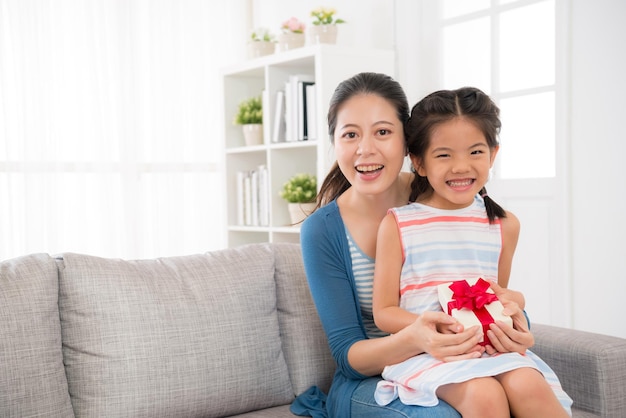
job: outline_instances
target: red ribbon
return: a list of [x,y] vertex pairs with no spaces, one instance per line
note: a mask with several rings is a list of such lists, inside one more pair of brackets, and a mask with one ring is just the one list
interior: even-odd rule
[[483,329],[484,338],[480,345],[486,345],[490,343],[487,333],[490,324],[495,322],[493,318],[484,306],[498,300],[497,296],[493,293],[487,292],[490,286],[488,282],[480,277],[475,284],[471,286],[464,280],[454,282],[449,287],[453,292],[452,298],[448,303],[448,314],[451,314],[453,309],[468,309],[474,312],[482,325]]

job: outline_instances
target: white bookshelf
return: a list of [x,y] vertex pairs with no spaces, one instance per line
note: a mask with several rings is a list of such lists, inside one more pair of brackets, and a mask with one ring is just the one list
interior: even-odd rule
[[[304,47],[254,59],[222,69],[223,103],[223,122],[222,137],[224,149],[224,159],[223,163],[226,197],[227,238],[229,247],[258,242],[299,242],[299,226],[291,226],[286,202],[280,198],[279,191],[287,180],[295,174],[305,172],[317,175],[319,186],[334,161],[334,154],[327,132],[327,113],[329,101],[335,89],[340,82],[359,72],[370,71],[394,75],[394,52],[390,50],[374,50],[322,44]],[[317,138],[305,141],[273,142],[276,93],[284,88],[291,75],[307,75],[314,80],[316,88],[316,101],[315,105]],[[238,210],[237,187],[237,173],[246,170],[253,170],[262,165],[267,168],[269,183],[268,197],[269,225],[241,225]],[[257,146],[245,146],[241,126],[232,123],[239,101],[254,95],[260,95],[264,90],[266,97],[264,108],[264,144]]]

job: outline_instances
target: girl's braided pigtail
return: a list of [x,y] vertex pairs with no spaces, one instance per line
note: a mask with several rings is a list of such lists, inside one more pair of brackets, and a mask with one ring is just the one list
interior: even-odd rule
[[499,205],[489,196],[485,187],[480,190],[479,194],[484,200],[486,210],[490,223],[494,222],[496,218],[502,218],[506,217],[506,213],[504,209]]

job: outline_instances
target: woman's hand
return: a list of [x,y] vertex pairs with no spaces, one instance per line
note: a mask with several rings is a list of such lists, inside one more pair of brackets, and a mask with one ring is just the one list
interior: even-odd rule
[[454,318],[442,312],[431,312],[429,311],[422,314],[410,325],[401,331],[404,332],[410,332],[413,336],[416,343],[421,349],[421,351],[428,353],[438,359],[446,362],[480,357],[486,349],[478,344],[482,334],[482,329],[477,326],[464,330],[462,325]]
[[529,329],[526,317],[523,312],[515,302],[505,302],[504,314],[511,317],[513,321],[513,327],[501,321],[497,321],[490,325],[490,329],[486,332],[492,344],[485,347],[487,353],[491,355],[497,352],[517,352],[524,355],[525,351],[534,345],[534,337]]

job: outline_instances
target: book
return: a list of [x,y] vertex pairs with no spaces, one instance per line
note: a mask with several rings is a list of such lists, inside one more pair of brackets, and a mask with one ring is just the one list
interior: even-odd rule
[[274,113],[274,120],[272,132],[272,142],[276,143],[281,142],[285,140],[285,93],[282,89],[276,92],[275,100]]
[[259,226],[259,174],[258,170],[253,170],[250,172],[251,184],[250,188],[251,192],[251,204],[250,208],[251,216],[251,226]]
[[285,137],[287,142],[296,141],[303,138],[299,136],[299,128],[298,121],[300,108],[303,112],[303,104],[299,105],[303,99],[302,86],[301,82],[314,82],[314,77],[306,74],[302,74],[300,75],[290,75],[288,81],[285,82]]
[[315,83],[306,86],[306,122],[307,140],[313,140],[317,139],[317,128],[318,124],[317,117],[317,89]]
[[247,176],[247,172],[243,171],[238,171],[236,174],[236,191],[237,195],[236,197],[237,217],[236,224],[242,226],[246,224],[245,223],[245,179]]
[[259,200],[259,226],[269,226],[269,198],[270,200],[269,191],[269,176],[267,168],[265,165],[262,165],[257,168],[258,174],[258,194]]
[[300,81],[299,80],[298,84],[297,111],[298,115],[297,127],[298,126],[297,140],[308,140],[307,119],[307,101],[306,92],[308,86],[314,85],[314,82]]
[[251,202],[252,198],[251,191],[251,178],[249,174],[250,173],[246,173],[244,180],[244,225],[252,225],[252,221]]

